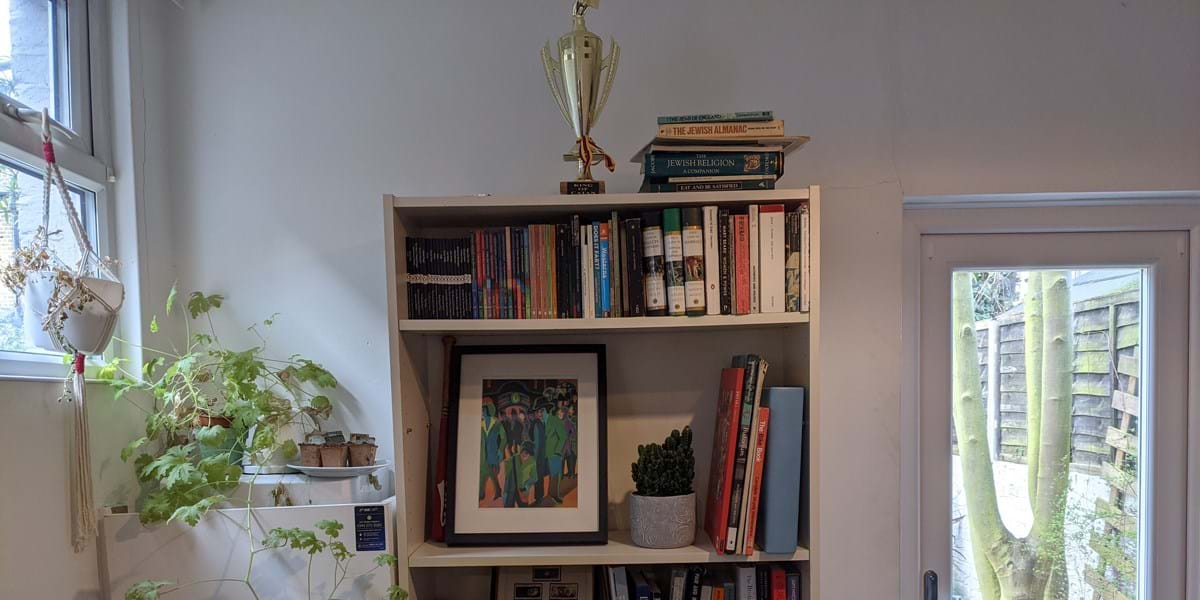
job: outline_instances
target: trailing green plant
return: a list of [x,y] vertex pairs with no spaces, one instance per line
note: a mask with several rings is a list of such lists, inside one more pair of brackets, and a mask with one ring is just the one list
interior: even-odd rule
[[[312,530],[276,528],[256,543],[251,496],[257,474],[250,476],[245,497],[234,500],[227,495],[236,488],[242,475],[241,458],[248,455],[258,465],[277,455],[288,459],[299,454],[295,440],[280,434],[289,426],[320,430],[320,421],[329,417],[333,406],[325,392],[338,386],[335,377],[317,362],[294,353],[284,360],[268,356],[262,329],[274,325],[273,316],[248,328],[261,343],[245,349],[230,349],[222,344],[210,316],[225,303],[222,295],[192,292],[185,306],[186,314],[180,314],[188,342],[183,349],[141,348],[150,357],[137,373],[126,370],[122,359],[110,361],[98,374],[115,390],[116,399],[142,394],[150,406],[132,403],[145,412],[144,434],[121,450],[121,460],[134,462],[137,476],[143,487],[138,518],[145,524],[180,521],[194,527],[211,510],[232,506],[246,507],[245,518],[237,523],[249,540],[247,568],[243,578],[206,579],[180,584],[168,581],[141,581],[126,592],[126,600],[151,600],[198,583],[219,581],[242,582],[254,598],[260,598],[252,582],[254,556],[261,552],[289,548],[309,553],[309,566],[317,555],[328,552],[334,562],[334,581],[330,598],[347,575],[349,560],[355,556],[337,538],[343,526],[337,521],[320,521],[315,526],[325,537]],[[395,566],[396,557],[387,554],[377,555],[375,568]],[[169,318],[175,310],[177,291],[172,287],[164,309]],[[408,593],[393,585],[388,598],[402,600]],[[150,334],[160,333],[156,316],[149,323]]]
[[638,446],[638,460],[632,464],[632,476],[635,483],[635,493],[642,496],[662,497],[692,494],[695,468],[691,428],[685,426],[682,432],[674,429],[662,444],[653,443]]

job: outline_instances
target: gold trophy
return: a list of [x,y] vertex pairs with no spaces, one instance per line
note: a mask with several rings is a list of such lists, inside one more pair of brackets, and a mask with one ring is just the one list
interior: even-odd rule
[[604,192],[604,182],[591,179],[591,166],[603,162],[610,172],[615,169],[614,161],[590,136],[590,131],[606,104],[615,74],[620,52],[615,40],[610,40],[611,50],[608,57],[603,57],[603,39],[586,29],[584,14],[588,8],[598,8],[599,0],[574,0],[572,30],[558,39],[556,50],[548,41],[540,52],[549,86],[564,119],[574,130],[576,137],[575,146],[563,157],[567,162],[576,161],[579,175],[575,181],[560,182],[560,194],[595,194]]

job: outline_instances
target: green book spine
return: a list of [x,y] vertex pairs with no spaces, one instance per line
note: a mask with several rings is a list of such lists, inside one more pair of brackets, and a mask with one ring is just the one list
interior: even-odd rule
[[686,314],[686,302],[683,241],[682,236],[681,211],[677,208],[669,208],[663,210],[663,230],[668,313],[673,316]]

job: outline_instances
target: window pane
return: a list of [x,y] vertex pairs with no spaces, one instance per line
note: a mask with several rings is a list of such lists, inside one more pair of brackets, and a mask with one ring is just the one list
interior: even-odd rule
[[69,75],[67,35],[66,0],[0,0],[0,92],[34,109],[49,108],[55,119],[70,127],[72,121],[69,108]]
[[1143,400],[1139,386],[1142,361],[1143,269],[1112,268],[1071,271],[956,272],[953,276],[952,319],[953,342],[952,521],[952,598],[995,600],[1024,597],[1055,599],[1137,598],[1139,432],[1138,417]]
[[[41,176],[10,163],[0,162],[0,264],[9,264],[16,250],[31,241],[42,221],[42,202],[43,188]],[[0,286],[0,351],[43,352],[28,346],[25,341],[23,327],[24,305],[7,287]],[[64,263],[74,266],[81,256],[66,218],[66,213],[55,187],[50,204],[50,232],[58,232],[51,236],[51,249]],[[72,200],[81,211],[85,228],[93,241],[97,240],[93,216],[95,199],[92,192],[71,188]]]

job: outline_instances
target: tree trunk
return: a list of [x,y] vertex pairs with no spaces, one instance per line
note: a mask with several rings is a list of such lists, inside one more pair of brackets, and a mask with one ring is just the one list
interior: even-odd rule
[[1069,478],[1072,427],[1073,331],[1069,281],[1067,272],[1046,272],[1043,276],[1043,348],[1041,432],[1036,501],[1034,505],[1034,519],[1030,537],[1039,548],[1039,570],[1047,575],[1056,570],[1065,569],[1065,553],[1063,535],[1063,524]]
[[1024,349],[1027,405],[1027,484],[1031,512],[1036,505],[1040,449],[1042,390],[1043,306],[1042,273],[1038,271],[1030,271],[1023,300],[1025,316]]

